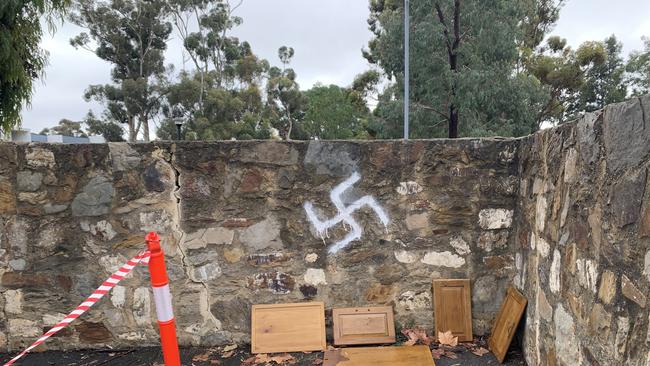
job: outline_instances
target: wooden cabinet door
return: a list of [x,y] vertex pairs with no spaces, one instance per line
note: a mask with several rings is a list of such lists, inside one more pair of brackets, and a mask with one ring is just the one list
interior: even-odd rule
[[334,343],[336,345],[349,345],[370,344],[395,343],[395,332],[393,308],[389,306],[384,307],[337,308],[332,310]]
[[395,347],[383,347],[345,348],[329,350],[324,353],[324,359],[323,366],[435,366],[432,354],[428,346],[399,346]]
[[252,353],[269,353],[315,351],[322,351],[326,349],[324,302],[311,302],[309,303],[253,305],[252,310],[252,332],[251,339]]
[[506,297],[496,318],[488,344],[490,349],[495,355],[499,362],[502,363],[504,359],[527,303],[527,299],[518,291],[511,286],[507,291]]
[[472,326],[471,299],[470,282],[468,279],[443,279],[443,280],[433,280],[434,311],[435,327],[435,337],[441,332],[451,331],[454,336],[457,336],[459,341],[473,341]]

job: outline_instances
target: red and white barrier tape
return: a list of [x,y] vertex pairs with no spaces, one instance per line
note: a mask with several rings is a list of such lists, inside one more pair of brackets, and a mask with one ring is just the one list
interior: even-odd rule
[[8,366],[13,364],[19,359],[36,347],[43,343],[49,338],[64,328],[88,310],[113,288],[140,263],[148,264],[150,256],[150,251],[145,251],[130,260],[111,276],[81,304],[64,319],[58,324],[52,328],[21,353],[3,365]]

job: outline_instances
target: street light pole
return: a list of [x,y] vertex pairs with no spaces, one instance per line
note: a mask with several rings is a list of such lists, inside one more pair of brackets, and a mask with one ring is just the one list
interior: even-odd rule
[[410,92],[410,14],[410,0],[405,0],[404,9],[404,59],[405,63],[404,76],[404,139],[408,141],[409,137]]
[[174,122],[177,128],[177,140],[181,141],[181,128],[183,124],[183,119],[180,117],[178,117],[174,119]]

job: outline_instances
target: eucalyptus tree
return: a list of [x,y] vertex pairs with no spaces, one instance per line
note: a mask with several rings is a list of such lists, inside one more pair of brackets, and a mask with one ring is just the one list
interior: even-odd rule
[[91,85],[85,94],[86,99],[95,99],[105,104],[109,115],[113,121],[128,125],[128,141],[135,141],[141,131],[145,142],[150,140],[150,122],[158,114],[165,92],[165,76],[164,53],[173,26],[167,20],[167,5],[165,0],[79,0],[74,12],[70,17],[73,22],[86,30],[71,40],[73,46],[91,51],[99,57],[113,65],[111,75],[113,83],[105,85]]
[[567,110],[568,119],[574,118],[584,112],[589,112],[604,108],[606,105],[619,102],[624,101],[628,93],[628,85],[625,75],[625,69],[626,65],[622,55],[623,44],[613,35],[601,42],[591,43],[593,45],[597,45],[596,48],[592,48],[592,52],[604,53],[605,59],[596,58],[592,58],[593,61],[583,73],[583,82],[579,89],[569,100]]
[[278,130],[281,137],[286,140],[290,140],[297,124],[304,116],[307,99],[301,90],[297,81],[297,73],[292,69],[287,67],[290,63],[295,53],[293,48],[283,46],[278,51],[278,56],[284,68],[272,67],[269,71],[269,78],[266,89],[267,95],[267,118],[271,121],[271,125]]
[[631,53],[626,68],[628,74],[627,79],[630,84],[632,95],[638,96],[650,94],[650,37],[643,37],[644,49],[635,51]]
[[[521,19],[527,14],[521,2],[506,0],[436,0],[411,2],[411,120],[411,135],[416,138],[472,136],[481,135],[521,135],[530,133],[538,128],[533,111],[540,109],[547,97],[541,85],[532,75],[516,70],[520,59],[520,45],[524,32]],[[379,137],[398,138],[401,134],[401,128],[404,61],[403,56],[403,2],[392,0],[371,0],[369,26],[374,35],[364,53],[367,60],[380,68],[390,82],[381,94],[374,115],[373,125]]]
[[[568,46],[566,40],[560,37],[554,36],[548,39],[545,46],[541,47],[539,52],[527,61],[527,68],[544,86],[551,96],[544,106],[536,112],[537,123],[548,122],[556,124],[561,123],[573,117],[580,109],[581,92],[584,93],[586,75],[594,73],[607,62],[607,51],[604,42],[586,41],[575,50]],[[587,107],[586,100],[582,106]]]
[[41,22],[42,15],[46,17],[46,22],[53,32],[56,20],[60,17],[69,3],[69,0],[1,0],[0,5],[0,131],[8,132],[21,122],[21,112],[24,105],[29,105],[32,97],[34,80],[42,76],[47,62],[47,52],[40,47],[40,43],[43,33]]

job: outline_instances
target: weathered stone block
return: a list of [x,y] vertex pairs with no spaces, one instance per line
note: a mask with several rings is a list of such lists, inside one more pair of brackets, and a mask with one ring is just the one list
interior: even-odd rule
[[431,296],[428,291],[416,293],[415,291],[406,291],[399,296],[398,302],[399,306],[403,307],[405,310],[410,311],[425,309],[429,309],[432,305]]
[[79,334],[79,339],[81,342],[93,344],[98,343],[104,343],[108,342],[112,340],[112,335],[103,323],[99,322],[80,321],[80,323],[74,326],[75,331]]
[[26,192],[34,192],[38,190],[41,186],[43,179],[43,173],[37,172],[26,170],[28,171],[21,171],[17,173],[16,178],[18,190]]
[[645,308],[647,299],[646,295],[638,289],[636,285],[625,275],[621,275],[621,286],[622,294],[629,299],[633,301],[637,304],[642,308]]
[[417,230],[421,231],[426,230],[429,226],[429,213],[418,213],[416,214],[411,214],[406,217],[406,223],[407,229],[413,231]]
[[247,228],[240,233],[239,240],[245,245],[254,250],[262,250],[268,248],[280,249],[283,245],[280,236],[280,232],[281,228],[280,224],[276,218],[271,216],[262,221]]
[[555,314],[554,318],[555,322],[555,346],[557,357],[562,364],[569,365],[580,365],[582,360],[580,349],[580,344],[576,336],[573,318],[569,313],[564,310],[562,304],[558,304],[555,310]]
[[640,98],[635,98],[629,101],[615,104],[607,106],[604,110],[603,127],[603,138],[606,152],[607,168],[609,172],[613,173],[618,172],[624,169],[635,167],[645,158],[650,151],[650,144],[646,143],[650,140],[650,129],[646,128],[646,116],[650,115],[650,106],[645,104],[650,104],[650,98],[644,96],[643,105]]
[[494,230],[501,229],[510,228],[512,224],[514,212],[513,210],[503,209],[482,209],[479,214],[479,224],[481,228],[488,230]]
[[96,176],[89,181],[84,187],[81,193],[78,194],[73,201],[71,206],[73,215],[76,216],[99,216],[104,215],[110,212],[111,205],[114,192],[112,184],[106,177],[100,176]]
[[371,302],[369,303],[385,304],[389,302],[393,299],[395,292],[395,288],[391,285],[374,284],[366,290],[365,297],[366,301]]
[[612,272],[608,270],[603,272],[601,278],[601,282],[598,294],[598,297],[606,304],[610,304],[614,298],[616,294],[617,284],[617,276]]
[[629,224],[636,223],[639,218],[642,201],[646,183],[646,170],[644,169],[637,173],[623,177],[612,189],[612,203],[611,201],[612,212],[619,227],[623,227]]
[[599,337],[604,339],[608,339],[611,327],[612,318],[612,314],[606,311],[600,303],[596,303],[593,307],[591,312],[589,316],[589,324],[590,334],[593,336]]
[[317,141],[310,141],[308,147],[304,160],[305,167],[315,167],[316,175],[348,176],[358,170],[358,165],[360,158],[360,149],[357,144],[349,143],[338,143],[334,144]]
[[37,337],[41,335],[41,330],[39,327],[37,322],[25,319],[15,318],[9,318],[8,321],[8,330],[10,334],[21,337],[26,337],[30,338]]
[[326,277],[324,269],[320,269],[308,268],[304,276],[304,281],[308,284],[315,286],[322,285],[327,285]]
[[54,153],[50,150],[46,148],[36,147],[28,147],[25,158],[28,166],[39,168],[54,168],[56,164]]
[[438,252],[433,251],[426,253],[421,261],[422,263],[433,266],[446,267],[455,268],[459,268],[465,265],[465,259],[459,256],[448,251],[442,252]]
[[14,191],[12,183],[8,180],[0,176],[0,215],[4,215],[13,214],[16,212],[16,195]]
[[498,231],[487,231],[480,234],[478,241],[478,246],[485,251],[489,253],[496,249],[501,249],[507,247],[509,234],[509,230],[502,230]]

